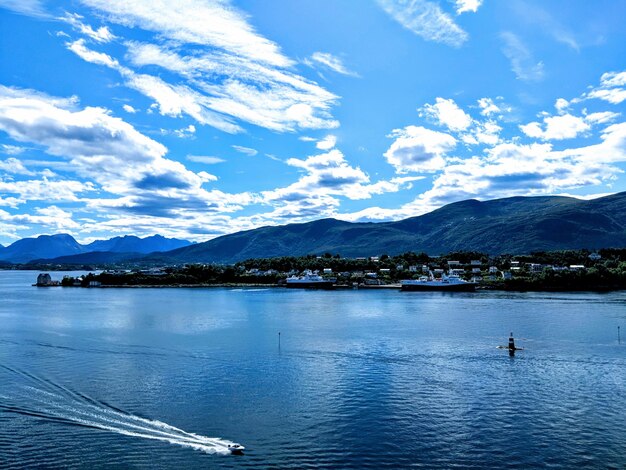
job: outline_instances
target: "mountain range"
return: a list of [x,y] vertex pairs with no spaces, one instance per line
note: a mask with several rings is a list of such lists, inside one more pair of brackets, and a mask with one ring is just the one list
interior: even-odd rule
[[[232,263],[251,258],[271,257],[331,253],[351,257],[381,255],[385,253],[390,255],[411,251],[435,255],[456,251],[478,251],[491,254],[523,254],[535,251],[550,251],[568,249],[626,247],[626,192],[589,200],[558,196],[515,197],[485,201],[467,200],[449,204],[427,214],[398,221],[386,222],[351,223],[334,219],[322,219],[313,222],[264,227],[222,236],[202,243],[193,244],[179,240],[174,241],[185,245],[168,250],[160,249],[140,249],[130,241],[137,237],[121,237],[84,246],[78,244],[69,234],[22,240],[0,250],[0,260],[29,260],[47,257],[42,254],[63,256],[52,261],[71,264],[116,262],[138,258],[147,263]],[[20,256],[7,257],[6,252],[22,242],[25,249]],[[38,240],[41,247],[36,256],[30,246]]]
[[557,196],[533,197],[515,197],[485,201],[467,200],[449,204],[427,214],[398,221],[375,223],[353,223],[331,219],[325,219],[307,223],[261,228],[219,237],[206,242],[163,253],[167,259],[182,262],[213,262],[230,263],[249,258],[331,253],[351,257],[378,255],[385,253],[391,255],[411,251],[437,255],[454,251],[478,251],[490,254],[522,254],[530,252],[588,248],[626,247],[626,192],[591,200]]
[[[171,250],[190,245],[190,241],[166,238],[160,235],[155,235],[143,238],[132,236],[120,236],[105,240],[99,240],[83,245],[77,242],[71,235],[65,234],[41,235],[35,238],[23,238],[6,247],[0,247],[0,262],[23,263],[35,260],[46,260],[61,257],[86,255],[95,252],[102,252],[111,253],[110,257],[118,259],[131,256],[140,257],[149,253]],[[125,253],[121,258],[119,253]]]

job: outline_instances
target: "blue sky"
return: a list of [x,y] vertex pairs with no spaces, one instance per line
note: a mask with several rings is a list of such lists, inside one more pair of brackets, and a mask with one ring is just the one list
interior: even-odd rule
[[527,195],[568,195],[589,198],[626,190],[626,26],[626,1],[364,0],[271,0],[81,0],[62,2],[39,0],[0,0],[0,243],[5,245],[21,237],[64,232],[84,241],[126,234],[144,236],[156,233],[198,241],[244,229],[332,217],[353,221],[395,220],[422,214],[453,201]]

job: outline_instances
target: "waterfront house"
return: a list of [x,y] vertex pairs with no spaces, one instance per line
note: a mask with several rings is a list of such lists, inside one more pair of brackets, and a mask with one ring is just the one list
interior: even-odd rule
[[37,286],[51,286],[52,284],[52,280],[50,274],[46,273],[42,273],[38,275],[36,283]]

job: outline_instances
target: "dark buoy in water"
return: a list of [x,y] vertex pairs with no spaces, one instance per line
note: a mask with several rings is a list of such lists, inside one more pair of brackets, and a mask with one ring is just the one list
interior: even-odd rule
[[279,349],[280,351],[281,343],[281,334],[282,333],[278,332],[278,341],[279,339],[278,343]]
[[621,344],[620,328],[620,326],[617,327],[618,333],[618,344]]
[[515,342],[512,331],[509,337],[508,346],[498,346],[499,349],[507,349],[509,352],[509,354],[512,358],[515,354],[515,351],[519,350],[523,350],[523,348],[518,348],[515,346]]
[[513,333],[511,332],[510,334],[508,347],[509,353],[510,356],[514,356],[516,350],[514,340]]

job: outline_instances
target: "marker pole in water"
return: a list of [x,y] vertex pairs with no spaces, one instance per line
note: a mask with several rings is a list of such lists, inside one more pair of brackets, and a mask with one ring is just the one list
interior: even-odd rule
[[513,335],[512,331],[510,334],[508,347],[510,356],[514,356],[516,350]]
[[278,332],[278,344],[280,350],[281,344],[281,334],[282,333]]
[[618,344],[621,344],[620,328],[620,326],[617,327],[618,333]]

